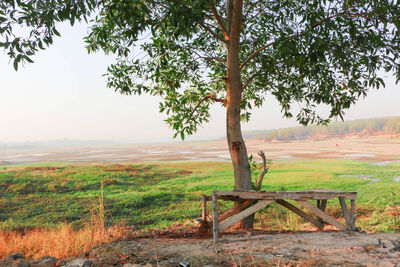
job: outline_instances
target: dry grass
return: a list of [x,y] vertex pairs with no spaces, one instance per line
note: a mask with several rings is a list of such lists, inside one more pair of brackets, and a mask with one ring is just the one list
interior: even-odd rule
[[91,248],[100,244],[114,241],[127,237],[130,231],[124,224],[115,224],[111,226],[106,226],[106,209],[104,201],[104,183],[102,179],[101,184],[101,191],[97,202],[92,201],[91,222],[87,224],[81,229],[75,230],[70,224],[64,223],[55,228],[47,229],[42,229],[38,228],[31,230],[18,231],[4,230],[0,230],[0,258],[4,258],[8,255],[16,252],[20,252],[27,257],[32,258],[38,258],[44,256],[52,256],[58,258],[65,258],[79,255],[87,251]]
[[11,231],[4,230],[0,231],[0,258],[3,258],[12,253],[19,252],[30,258],[36,258],[47,255],[59,258],[65,258],[79,255],[89,250],[90,248],[103,243],[114,241],[119,239],[123,239],[129,234],[129,229],[123,225],[115,225],[111,226],[106,229],[92,225],[88,225],[80,230],[75,230],[68,224],[60,224],[57,228],[49,229],[40,229],[26,230],[25,232]]

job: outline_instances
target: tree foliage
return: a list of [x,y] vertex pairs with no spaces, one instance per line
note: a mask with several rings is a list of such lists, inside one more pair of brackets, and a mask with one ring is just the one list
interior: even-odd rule
[[[68,21],[72,24],[92,16],[90,32],[86,38],[88,52],[102,51],[116,55],[116,62],[109,67],[107,72],[108,86],[124,94],[136,94],[147,93],[161,96],[160,110],[168,115],[167,122],[180,137],[194,133],[201,124],[209,120],[211,106],[215,103],[226,105],[227,45],[229,41],[229,1],[214,0],[41,0],[2,0],[0,4],[0,45],[13,60],[15,70],[21,62],[32,62],[32,56],[39,50],[51,44],[54,36],[59,34],[56,28],[57,22]],[[262,105],[266,97],[272,96],[280,103],[284,117],[296,116],[300,123],[326,123],[332,117],[341,117],[346,109],[373,88],[384,86],[383,71],[393,73],[400,81],[400,9],[398,0],[347,0],[337,1],[315,0],[244,0],[239,52],[242,82],[242,120],[249,120],[252,109]],[[315,112],[319,105],[327,105],[331,109],[327,118]]]

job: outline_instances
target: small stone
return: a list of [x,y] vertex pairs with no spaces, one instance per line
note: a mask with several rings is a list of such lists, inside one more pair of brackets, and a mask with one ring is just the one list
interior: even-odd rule
[[49,265],[53,266],[58,260],[57,258],[49,256],[44,256],[40,258],[39,258],[34,261],[34,263],[46,265],[46,264]]
[[23,259],[24,259],[24,257],[22,253],[18,252],[16,253],[14,253],[6,257],[6,261],[12,260]]
[[378,248],[377,247],[376,252],[385,254],[389,254],[390,252],[388,249],[384,248]]
[[18,258],[20,259],[17,259],[13,262],[11,266],[14,267],[30,267],[30,263],[24,260],[25,259]]
[[93,261],[88,259],[75,259],[67,263],[66,264],[65,266],[68,267],[91,267],[93,265]]
[[179,264],[179,266],[184,267],[189,267],[190,265],[191,264],[185,261],[181,261]]
[[140,267],[140,265],[136,264],[127,263],[122,266],[124,267]]
[[389,262],[385,262],[387,261],[379,263],[377,267],[395,267],[395,265],[393,263]]
[[376,265],[370,262],[369,261],[366,265],[366,267],[376,267]]
[[387,248],[389,250],[396,248],[395,247],[393,243],[391,241],[383,239],[383,240],[380,241],[381,244],[383,248]]

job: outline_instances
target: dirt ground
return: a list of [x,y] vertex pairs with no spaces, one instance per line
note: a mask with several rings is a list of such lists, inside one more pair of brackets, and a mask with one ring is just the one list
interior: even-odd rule
[[90,252],[87,256],[105,264],[121,266],[128,263],[137,264],[132,266],[189,266],[185,263],[191,266],[370,266],[400,266],[400,233],[365,233],[332,231],[318,232],[272,233],[252,231],[244,231],[232,233],[226,233],[222,235],[219,242],[214,244],[211,238],[177,238],[157,237],[116,242],[96,248]]
[[[42,149],[8,150],[0,151],[0,165],[5,164],[38,163],[43,162],[69,162],[78,163],[101,162],[128,162],[161,161],[201,160],[212,161],[229,161],[230,157],[226,141],[221,139],[213,141],[191,142],[160,143],[138,144],[110,145],[91,147],[52,148]],[[384,164],[400,158],[400,138],[396,136],[374,136],[370,137],[348,136],[348,137],[323,140],[305,140],[285,142],[281,141],[270,141],[251,139],[246,141],[247,151],[255,156],[260,149],[266,153],[267,158],[277,161],[308,160],[319,159],[352,159],[375,162]]]

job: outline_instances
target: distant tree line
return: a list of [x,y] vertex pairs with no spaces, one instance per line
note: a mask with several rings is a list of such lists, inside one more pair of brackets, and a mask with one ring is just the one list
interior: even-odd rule
[[348,135],[365,135],[370,136],[380,134],[400,134],[400,117],[386,117],[382,118],[376,118],[357,120],[342,122],[335,122],[331,123],[326,126],[309,126],[303,127],[303,126],[278,129],[263,131],[254,131],[246,132],[245,135],[248,138],[259,138],[269,140],[277,140],[282,141],[293,140],[316,139],[330,137],[342,137]]

